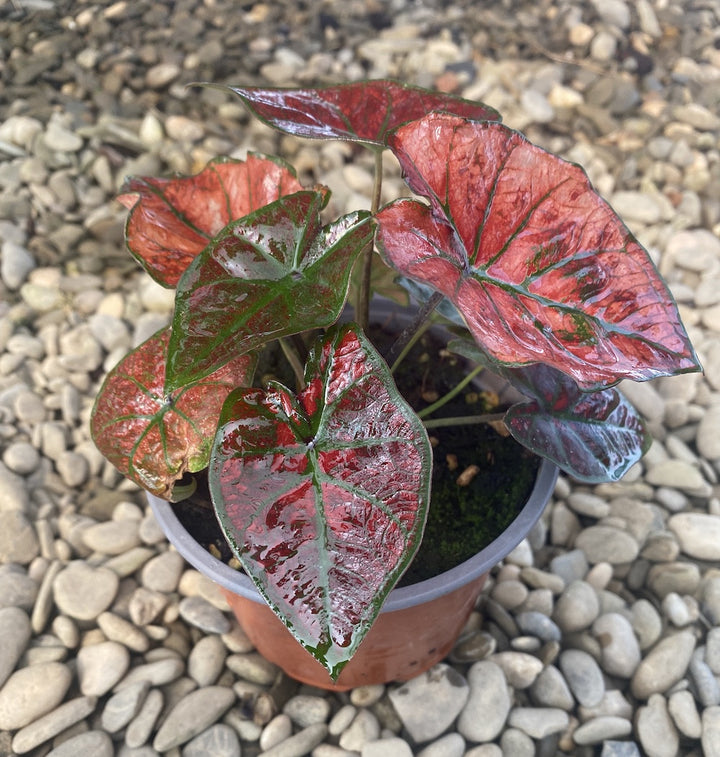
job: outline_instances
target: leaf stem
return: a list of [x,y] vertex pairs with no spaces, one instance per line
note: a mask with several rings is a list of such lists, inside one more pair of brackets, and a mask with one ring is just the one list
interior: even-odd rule
[[[371,291],[371,279],[374,245],[374,239],[370,239],[361,256],[362,262],[362,273],[356,307],[357,322],[363,331],[367,331],[369,320],[369,303]],[[374,166],[374,180],[370,211],[374,216],[380,206],[382,186],[382,156],[383,150],[379,148],[374,150],[375,161]]]
[[297,384],[297,390],[300,391],[305,388],[304,371],[302,363],[293,345],[291,345],[289,341],[284,338],[279,338],[279,342],[283,352],[294,372]]
[[461,425],[468,425],[487,424],[498,421],[502,421],[504,413],[489,413],[489,414],[470,416],[447,417],[443,418],[432,419],[424,421],[424,425],[426,429],[443,427]]
[[442,407],[464,389],[484,368],[482,365],[478,365],[469,373],[453,388],[435,402],[423,409],[417,413],[418,417],[422,419],[426,417]]
[[428,317],[440,303],[444,297],[441,293],[435,292],[420,309],[411,324],[402,330],[388,352],[387,357],[387,361],[391,366],[391,371],[394,372],[403,359],[420,336],[429,325],[428,324],[421,328],[426,322]]

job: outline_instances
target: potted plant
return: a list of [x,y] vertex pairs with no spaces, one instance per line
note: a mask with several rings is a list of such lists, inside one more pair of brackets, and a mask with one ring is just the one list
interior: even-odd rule
[[[491,420],[544,460],[540,475],[548,499],[556,465],[581,481],[617,480],[647,450],[648,436],[641,420],[614,386],[622,379],[643,380],[701,369],[672,298],[649,256],[591,185],[582,169],[529,143],[523,135],[502,125],[496,112],[482,104],[389,81],[369,81],[317,89],[231,88],[255,116],[285,132],[304,137],[343,139],[374,150],[376,170],[371,207],[324,223],[327,187],[303,188],[292,168],[279,158],[249,154],[245,160],[217,159],[192,178],[130,178],[120,199],[130,210],[125,231],[129,250],[157,282],[177,290],[173,322],[130,353],[105,378],[90,421],[95,444],[119,470],[154,496],[170,502],[182,498],[186,473],[206,472],[215,515],[236,558],[278,620],[258,636],[290,633],[326,672],[325,683],[331,687],[354,654],[419,547],[429,505],[433,455],[427,427],[455,424],[467,430],[486,416],[432,417],[484,367],[518,389],[522,398]],[[477,366],[444,396],[414,410],[399,391],[392,374],[436,310],[455,336],[446,348]],[[382,356],[368,329],[378,266],[391,271],[418,304],[416,314]],[[381,205],[382,151],[393,152],[414,195]],[[272,347],[286,359],[296,384],[252,385],[259,361]],[[355,291],[353,321],[340,323],[351,290]],[[479,579],[461,602],[467,615],[478,592]],[[415,660],[401,675],[419,672],[427,662]],[[167,505],[156,510],[162,522],[175,516]],[[218,580],[224,583],[231,568],[221,564]],[[540,511],[525,517],[525,534]],[[523,536],[508,537],[504,554]],[[187,557],[186,538],[175,543]]]

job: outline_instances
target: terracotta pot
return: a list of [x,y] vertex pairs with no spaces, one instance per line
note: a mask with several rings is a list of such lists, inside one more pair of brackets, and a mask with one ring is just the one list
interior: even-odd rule
[[215,558],[196,541],[181,524],[169,503],[151,495],[147,498],[157,519],[170,541],[189,563],[221,586],[239,622],[259,652],[295,679],[325,689],[345,690],[362,685],[408,679],[426,670],[446,656],[456,641],[485,583],[489,570],[506,556],[527,534],[541,515],[553,491],[558,469],[550,462],[542,460],[531,495],[516,518],[503,533],[476,555],[452,569],[431,579],[392,590],[381,613],[352,660],[343,670],[336,684],[332,682],[327,672],[292,636],[269,608],[248,577]]

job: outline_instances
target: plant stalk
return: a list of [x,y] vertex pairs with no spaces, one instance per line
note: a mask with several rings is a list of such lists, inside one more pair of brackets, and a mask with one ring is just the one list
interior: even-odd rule
[[410,325],[403,329],[389,350],[387,357],[387,361],[391,366],[391,371],[394,372],[413,345],[429,325],[428,323],[421,331],[421,327],[425,323],[428,317],[440,303],[443,297],[441,293],[435,292],[427,301],[418,312]]
[[283,352],[291,367],[296,377],[297,391],[302,391],[305,387],[303,364],[294,347],[289,341],[284,338],[279,338],[279,342]]
[[[356,306],[356,320],[363,331],[367,331],[369,320],[369,303],[371,291],[371,280],[374,246],[374,239],[372,239],[363,250],[362,256],[362,273]],[[374,217],[380,206],[382,186],[382,149],[375,149],[374,181],[370,210]]]
[[424,425],[426,429],[463,425],[469,425],[488,424],[493,422],[502,421],[505,413],[489,413],[489,414],[470,416],[463,416],[432,419],[424,421]]
[[482,365],[478,365],[459,382],[456,386],[435,402],[423,409],[417,413],[418,417],[422,419],[430,415],[451,400],[467,386],[484,368]]

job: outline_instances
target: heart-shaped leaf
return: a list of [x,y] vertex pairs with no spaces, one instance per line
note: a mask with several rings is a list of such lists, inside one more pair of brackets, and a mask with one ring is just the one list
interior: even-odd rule
[[544,395],[542,399],[514,405],[507,411],[503,421],[516,440],[536,453],[547,457],[572,476],[584,482],[597,483],[619,480],[648,449],[651,439],[635,409],[615,388],[594,392],[581,392],[571,379],[546,366],[534,365],[522,370],[529,371],[534,375],[523,377]]
[[174,483],[186,472],[195,472],[206,468],[223,401],[233,388],[250,385],[256,362],[254,355],[245,355],[234,360],[204,380],[184,387],[169,396],[164,394],[165,364],[169,333],[168,327],[158,332],[129,354],[109,372],[97,396],[91,419],[91,433],[96,446],[118,470],[143,488],[164,499],[172,499]]
[[277,338],[332,324],[338,319],[346,299],[354,259],[371,240],[374,229],[369,212],[361,211],[346,215],[321,228],[320,213],[328,194],[315,191],[303,191],[282,198],[226,227],[190,265],[179,282],[169,351],[166,390],[171,391],[211,373],[237,355],[257,348]]
[[246,160],[215,159],[195,176],[168,179],[150,178],[131,178],[125,184],[119,201],[131,210],[126,223],[126,242],[129,250],[157,282],[168,288],[174,287],[189,264],[218,232],[229,223],[283,196],[302,190],[292,167],[279,160],[250,153]]
[[454,95],[432,91],[389,80],[372,80],[314,89],[235,87],[227,87],[238,95],[253,114],[273,127],[301,137],[349,140],[384,146],[389,132],[400,124],[417,119],[431,112],[441,111],[479,120],[501,120],[498,112],[483,103],[470,101]]
[[327,668],[334,680],[359,645],[391,589],[413,557],[421,539],[429,496],[432,451],[423,425],[399,393],[383,360],[354,324],[332,328],[310,356],[306,371],[306,388],[296,397],[278,383],[267,390],[238,390],[228,397],[211,457],[209,483],[216,511],[229,543],[264,597],[298,640]]
[[651,438],[635,408],[613,388],[594,392],[583,392],[569,376],[547,365],[533,364],[519,368],[494,364],[480,349],[477,344],[466,339],[453,339],[448,344],[448,350],[489,368],[534,401],[512,404],[502,420],[516,440],[535,453],[548,458],[577,480],[594,483],[619,480],[650,446]]
[[431,114],[420,120],[398,128],[388,143],[400,161],[411,189],[430,199],[430,207],[413,200],[398,200],[379,212],[378,246],[385,259],[402,274],[430,285],[454,302],[479,345],[497,362],[517,366],[541,361],[569,374],[584,389],[604,387],[627,377],[636,381],[700,369],[672,298],[648,255],[604,200],[596,194],[583,170],[529,143],[522,135],[496,123],[471,121],[444,114]]

